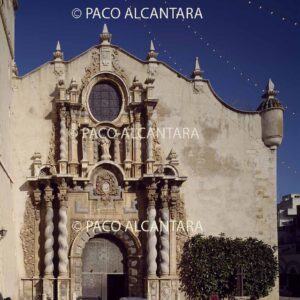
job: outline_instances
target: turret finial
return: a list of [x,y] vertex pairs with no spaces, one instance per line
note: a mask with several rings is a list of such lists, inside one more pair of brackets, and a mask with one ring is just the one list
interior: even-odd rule
[[267,90],[270,91],[274,91],[275,86],[271,79],[272,78],[270,78],[267,85]]
[[265,99],[267,99],[274,98],[278,93],[279,92],[275,90],[275,86],[273,82],[270,78],[266,86],[266,90],[262,97]]
[[109,45],[111,44],[112,34],[109,33],[108,28],[106,24],[104,24],[103,27],[102,33],[100,35],[100,39],[101,45]]
[[59,41],[57,41],[57,43],[56,48],[54,54],[53,52],[54,61],[62,61],[63,59],[63,53],[61,49],[61,46]]
[[194,70],[192,76],[193,79],[196,80],[201,80],[202,78],[203,72],[200,67],[199,59],[197,56],[195,59],[195,65]]
[[57,41],[56,51],[61,51],[61,48],[60,41]]
[[155,52],[155,49],[153,41],[151,39],[150,45],[150,49],[147,56],[147,60],[150,61],[157,61],[158,54],[159,53]]
[[150,46],[150,51],[155,51],[155,49],[153,41],[151,39]]
[[260,113],[261,117],[262,131],[262,139],[265,145],[271,149],[275,149],[281,144],[283,136],[283,113],[284,109],[280,102],[275,96],[279,93],[275,89],[275,85],[270,78],[267,84],[266,90],[262,96],[262,101],[257,109]]

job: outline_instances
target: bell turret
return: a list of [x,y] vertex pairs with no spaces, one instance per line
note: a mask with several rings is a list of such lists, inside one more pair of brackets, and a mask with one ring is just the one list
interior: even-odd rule
[[273,150],[277,148],[281,144],[283,136],[283,113],[284,109],[280,102],[275,96],[279,93],[275,89],[274,84],[270,78],[266,88],[266,92],[262,96],[262,101],[260,105],[257,109],[260,113],[261,117],[262,135],[262,140],[266,146]]

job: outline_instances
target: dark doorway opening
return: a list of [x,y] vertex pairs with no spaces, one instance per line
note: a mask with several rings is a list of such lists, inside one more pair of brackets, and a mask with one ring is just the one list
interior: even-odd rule
[[82,296],[78,299],[87,300],[118,300],[122,297],[128,296],[127,271],[127,263],[125,250],[121,242],[112,236],[106,235],[100,235],[87,242],[83,251],[82,262]]

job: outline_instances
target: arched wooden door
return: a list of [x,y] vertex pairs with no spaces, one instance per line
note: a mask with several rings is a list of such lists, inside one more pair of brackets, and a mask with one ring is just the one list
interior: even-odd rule
[[126,262],[126,258],[123,249],[114,238],[100,236],[92,239],[87,242],[83,251],[82,264],[82,299],[89,300],[118,300],[122,297],[127,297]]

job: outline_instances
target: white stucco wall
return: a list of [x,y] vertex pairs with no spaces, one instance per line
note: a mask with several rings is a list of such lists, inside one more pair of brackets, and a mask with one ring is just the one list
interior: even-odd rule
[[18,255],[16,249],[16,244],[19,239],[15,226],[14,203],[12,193],[13,180],[14,178],[12,170],[11,141],[11,116],[12,94],[12,62],[14,53],[9,50],[14,50],[14,10],[13,1],[1,1],[0,10],[1,10],[0,23],[0,113],[0,229],[7,229],[7,234],[0,242],[0,292],[4,298],[9,296],[13,299],[18,299],[18,292],[19,278],[17,264]]

